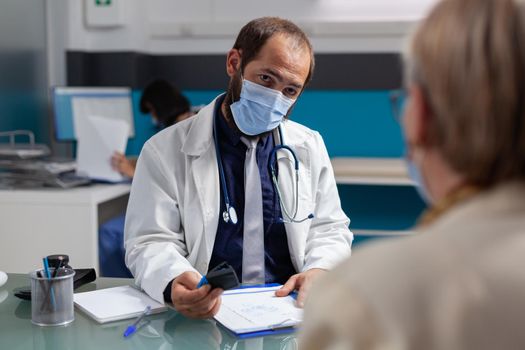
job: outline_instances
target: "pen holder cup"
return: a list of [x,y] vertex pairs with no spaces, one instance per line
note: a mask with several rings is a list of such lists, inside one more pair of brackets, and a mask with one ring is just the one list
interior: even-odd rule
[[66,268],[60,268],[56,274],[53,268],[49,268],[50,275],[55,277],[47,278],[44,270],[37,270],[30,273],[31,285],[31,304],[32,316],[31,320],[33,324],[41,326],[56,326],[65,325],[72,322],[74,318],[73,287],[73,278],[76,272],[72,269]]

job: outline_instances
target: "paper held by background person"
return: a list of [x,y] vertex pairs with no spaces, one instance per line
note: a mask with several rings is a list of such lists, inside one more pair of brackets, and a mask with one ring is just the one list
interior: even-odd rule
[[[94,91],[90,90],[84,91],[80,91],[78,96],[74,96],[71,100],[71,107],[73,111],[73,125],[75,133],[78,137],[82,122],[87,118],[91,116],[98,116],[113,120],[119,120],[125,122],[129,125],[128,131],[126,135],[129,137],[134,137],[133,114],[130,96],[131,92],[126,88],[103,88],[102,91]],[[105,93],[100,92],[105,91]]]
[[129,124],[123,120],[116,120],[98,116],[91,115],[77,120],[77,137],[78,143],[77,156],[78,170],[79,174],[85,175],[93,179],[114,182],[119,182],[126,179],[111,167],[110,160],[112,155],[115,151],[123,153],[125,152],[129,130]]

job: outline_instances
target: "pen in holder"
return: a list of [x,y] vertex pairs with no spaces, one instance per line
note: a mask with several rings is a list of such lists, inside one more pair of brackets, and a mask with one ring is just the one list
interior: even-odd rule
[[[51,279],[51,272],[50,272],[48,259],[49,258],[45,257],[43,259],[44,271],[47,278],[49,282],[49,291],[45,291],[47,292],[45,294],[50,296],[53,309],[53,311],[56,311],[56,307],[55,294],[53,287],[53,282]],[[57,271],[56,268],[53,274],[55,276]]]
[[50,267],[47,272],[43,269],[31,272],[30,274],[31,284],[31,297],[32,323],[37,325],[46,326],[64,325],[74,321],[73,288],[73,278],[76,272],[72,269],[66,268],[61,268],[59,272],[58,270]]
[[[44,271],[47,276],[42,276],[41,271],[37,272],[37,277],[47,277],[48,279],[52,278],[56,278],[58,273],[62,270],[62,273],[66,271],[65,268],[61,269],[64,262],[67,267],[67,260],[61,259],[54,259],[53,263],[55,263],[54,269],[52,271],[49,266],[50,264],[49,257],[63,257],[60,255],[54,255],[52,256],[48,256],[43,259],[44,265]],[[41,305],[41,312],[44,311],[44,307],[49,306],[49,301],[51,298],[51,301],[53,308],[56,308],[56,303],[54,299],[55,298],[52,284],[51,283],[49,292],[46,291],[44,301]]]

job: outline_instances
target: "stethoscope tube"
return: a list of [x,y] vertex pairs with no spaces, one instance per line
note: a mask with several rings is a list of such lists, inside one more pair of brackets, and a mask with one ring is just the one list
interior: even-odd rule
[[[279,125],[278,129],[280,141],[281,144],[274,147],[270,153],[269,164],[273,185],[277,194],[282,210],[287,219],[281,218],[280,217],[279,222],[288,223],[301,223],[314,217],[312,213],[302,219],[296,219],[299,203],[299,197],[298,193],[299,189],[299,161],[294,151],[289,146],[285,145],[282,133],[281,125]],[[295,181],[294,202],[293,210],[290,213],[282,199],[282,196],[278,182],[276,172],[277,156],[277,152],[282,150],[287,151],[292,155],[294,162]],[[220,180],[224,198],[225,205],[225,209],[222,214],[223,220],[227,223],[237,224],[238,220],[235,208],[231,204],[226,183],[217,134],[215,117],[214,119],[213,126],[213,134],[216,152],[216,156],[219,170]]]
[[217,162],[219,169],[220,180],[222,189],[223,189],[223,193],[225,204],[225,210],[222,214],[223,220],[227,223],[231,221],[233,224],[237,224],[238,220],[235,208],[230,205],[230,201],[227,188],[221,156],[217,134],[216,127],[216,121],[214,116],[213,130],[213,134],[215,145]]
[[[273,185],[277,193],[280,204],[283,211],[285,215],[288,219],[288,222],[281,218],[281,222],[301,223],[309,219],[313,219],[313,214],[310,214],[306,217],[302,219],[298,220],[296,218],[298,210],[299,203],[298,199],[299,197],[298,193],[299,189],[299,162],[295,153],[289,146],[282,144],[274,147],[271,152],[269,162],[270,169]],[[275,165],[278,162],[277,157],[277,151],[284,150],[289,152],[292,156],[294,161],[295,183],[294,199],[293,214],[288,211],[282,200],[282,196],[278,182],[276,172]],[[282,143],[282,132],[279,125],[279,135]]]

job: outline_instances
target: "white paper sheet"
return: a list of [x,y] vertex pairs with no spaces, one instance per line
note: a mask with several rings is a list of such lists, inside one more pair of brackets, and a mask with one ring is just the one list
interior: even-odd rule
[[118,182],[124,180],[123,176],[111,168],[111,157],[116,150],[121,153],[125,152],[129,130],[129,124],[122,120],[116,120],[92,115],[78,120],[77,127],[77,155],[78,173],[86,175],[91,178],[96,179],[113,182]]
[[75,305],[99,323],[104,323],[124,319],[136,317],[142,314],[147,305],[151,307],[151,314],[167,311],[167,307],[154,300],[144,293],[130,286],[116,287],[74,294],[74,301]]
[[303,315],[303,310],[296,307],[293,298],[289,296],[285,297],[275,297],[275,290],[281,287],[270,287],[268,288],[251,288],[227,291],[222,297],[222,302],[221,307],[218,313],[215,317],[217,321],[235,333],[240,334],[273,329],[295,326],[301,322]]
[[78,137],[81,125],[83,120],[90,116],[99,116],[114,120],[120,120],[126,122],[129,126],[127,137],[134,137],[133,120],[133,114],[130,99],[128,96],[101,97],[88,96],[84,97],[78,96],[72,98],[73,123],[75,134]]

